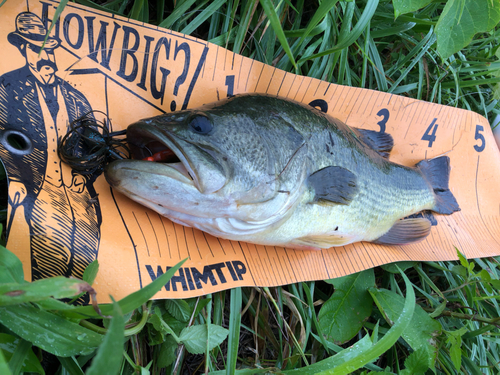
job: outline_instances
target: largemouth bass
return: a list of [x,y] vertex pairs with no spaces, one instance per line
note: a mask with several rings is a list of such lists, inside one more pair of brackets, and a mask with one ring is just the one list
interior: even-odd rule
[[141,120],[127,127],[127,141],[135,159],[115,161],[106,167],[105,176],[110,185],[127,196],[180,224],[192,227],[226,239],[303,249],[318,249],[344,245],[358,241],[369,241],[386,244],[406,244],[424,239],[430,233],[431,223],[425,218],[407,218],[425,209],[448,215],[460,209],[448,186],[450,162],[447,156],[421,161],[413,168],[390,162],[387,157],[393,146],[393,139],[389,134],[353,128],[309,106],[275,97],[260,95],[239,95],[227,100],[193,110],[187,110]]

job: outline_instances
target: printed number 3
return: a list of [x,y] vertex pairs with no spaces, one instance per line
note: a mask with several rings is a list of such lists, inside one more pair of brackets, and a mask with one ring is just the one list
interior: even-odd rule
[[381,116],[384,118],[380,121],[376,123],[380,126],[380,133],[384,133],[386,129],[386,124],[389,119],[390,115],[390,113],[388,109],[384,108],[377,113],[377,116]]
[[476,125],[475,138],[475,140],[479,140],[481,141],[480,145],[474,145],[474,149],[478,152],[482,152],[485,148],[485,140],[484,136],[479,132],[485,131],[484,130],[483,126],[479,125]]

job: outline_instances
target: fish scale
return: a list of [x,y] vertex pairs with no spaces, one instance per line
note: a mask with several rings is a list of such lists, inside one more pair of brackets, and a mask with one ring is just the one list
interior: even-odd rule
[[[265,95],[240,95],[196,109],[183,111],[178,116],[165,115],[139,121],[128,128],[127,140],[134,150],[144,148],[150,143],[162,144],[179,158],[177,164],[159,163],[153,169],[150,161],[122,160],[111,163],[105,170],[107,182],[124,194],[181,224],[198,228],[219,237],[268,245],[276,245],[304,249],[317,249],[344,245],[356,241],[372,241],[388,244],[404,244],[422,240],[430,233],[431,223],[426,218],[406,218],[425,209],[449,215],[460,208],[448,187],[450,160],[445,156],[420,162],[412,168],[390,162],[387,157],[393,145],[392,137],[385,133],[353,128],[317,110],[293,101]],[[151,187],[161,187],[162,191],[151,194]]]

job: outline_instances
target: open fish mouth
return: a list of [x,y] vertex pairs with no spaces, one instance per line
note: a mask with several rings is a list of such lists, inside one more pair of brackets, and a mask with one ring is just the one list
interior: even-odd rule
[[[137,161],[152,162],[159,164],[154,168],[157,169],[159,174],[164,174],[163,168],[172,168],[186,178],[179,179],[184,183],[189,183],[194,185],[199,189],[200,185],[199,180],[192,165],[180,146],[178,141],[171,135],[155,126],[142,123],[138,123],[129,126],[127,130],[127,140],[131,153],[132,158]],[[179,174],[174,173],[170,176],[174,178]]]

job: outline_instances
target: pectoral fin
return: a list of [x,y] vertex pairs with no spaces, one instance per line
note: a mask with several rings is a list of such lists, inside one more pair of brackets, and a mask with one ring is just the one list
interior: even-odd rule
[[397,221],[388,232],[373,242],[378,244],[401,245],[420,241],[424,239],[429,235],[431,228],[431,222],[425,218],[409,218]]
[[309,176],[308,181],[309,186],[313,188],[315,193],[313,201],[325,200],[346,205],[350,203],[358,193],[357,178],[352,172],[344,168],[336,166],[329,166],[315,172]]

